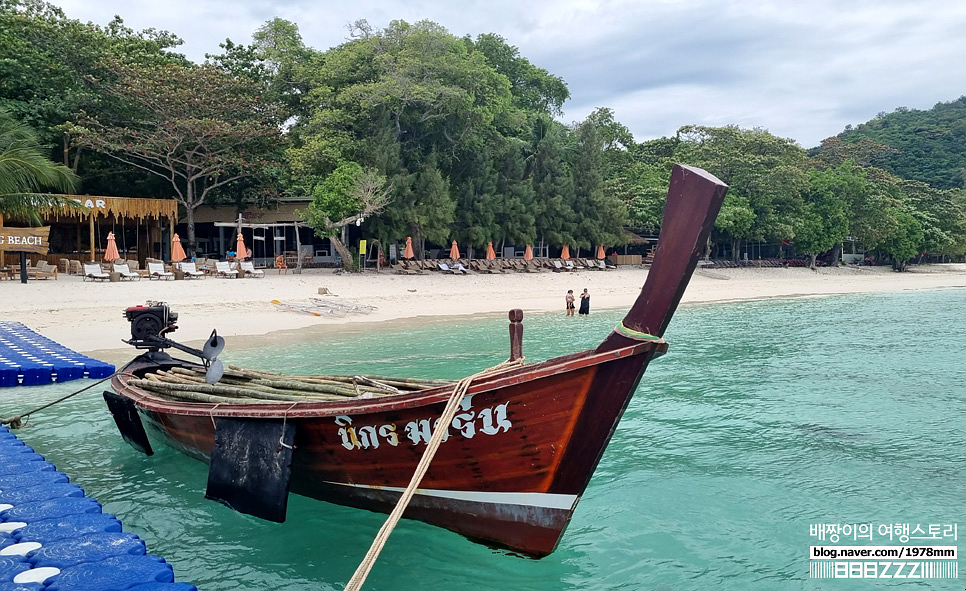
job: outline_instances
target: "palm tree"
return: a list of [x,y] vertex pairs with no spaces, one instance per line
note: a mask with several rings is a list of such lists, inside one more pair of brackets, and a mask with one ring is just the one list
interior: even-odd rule
[[71,210],[82,210],[87,209],[67,197],[42,192],[45,188],[68,193],[78,185],[78,178],[69,168],[51,161],[43,155],[43,149],[32,129],[16,120],[8,111],[0,109],[0,216],[37,226],[41,225],[41,213],[54,208],[65,208]]

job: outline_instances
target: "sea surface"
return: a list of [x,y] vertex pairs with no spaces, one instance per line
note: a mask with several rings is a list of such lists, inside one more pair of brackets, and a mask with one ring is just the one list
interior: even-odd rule
[[[832,545],[810,531],[815,524],[869,524],[875,540],[852,541],[851,545],[898,545],[878,533],[882,524],[958,525],[956,537],[926,543],[966,548],[966,469],[966,289],[690,306],[680,308],[666,336],[671,351],[651,364],[554,555],[536,561],[473,543],[454,533],[408,520],[396,528],[364,588],[371,590],[519,591],[628,590],[962,589],[964,580],[842,580],[809,578],[809,546]],[[19,435],[70,476],[175,567],[178,580],[194,582],[202,591],[342,589],[366,552],[385,516],[292,496],[284,525],[264,522],[203,499],[208,467],[156,442],[154,457],[143,457],[121,440],[97,387],[33,416]],[[502,361],[508,353],[507,321],[493,318],[433,325],[405,332],[373,332],[365,337],[233,352],[230,343],[222,358],[231,363],[290,372],[361,372],[445,378],[461,377]],[[524,353],[532,361],[594,347],[623,316],[623,311],[595,311],[587,318],[551,314],[525,317]],[[83,380],[50,386],[0,389],[0,415],[17,414],[87,385]]]

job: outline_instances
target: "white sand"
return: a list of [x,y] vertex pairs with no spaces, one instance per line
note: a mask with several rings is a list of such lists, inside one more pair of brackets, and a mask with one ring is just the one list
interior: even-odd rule
[[[124,308],[154,300],[166,301],[179,315],[179,329],[173,336],[181,342],[195,345],[215,328],[236,348],[297,340],[323,334],[339,334],[365,329],[373,322],[422,322],[441,317],[488,314],[505,315],[510,308],[521,308],[526,312],[563,310],[566,291],[588,288],[592,296],[592,309],[630,307],[643,284],[648,271],[636,267],[614,270],[571,273],[511,273],[496,275],[401,275],[392,273],[336,274],[330,269],[308,269],[302,275],[267,273],[265,279],[208,279],[187,281],[142,281],[115,283],[82,281],[81,277],[60,275],[59,280],[0,281],[1,320],[18,321],[65,346],[117,364],[130,359],[134,350],[119,341],[130,336],[128,322],[121,316]],[[966,287],[966,263],[914,267],[902,274],[883,267],[848,267],[813,271],[801,268],[755,268],[697,271],[682,300],[684,304],[855,293],[891,292]],[[278,310],[271,300],[308,303],[310,297],[324,297],[373,305],[379,309],[367,315],[351,314],[341,318]],[[336,296],[318,296],[318,288],[325,287]]]

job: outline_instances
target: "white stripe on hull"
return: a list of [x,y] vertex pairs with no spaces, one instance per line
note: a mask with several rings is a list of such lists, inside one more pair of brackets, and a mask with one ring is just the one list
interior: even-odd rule
[[[489,504],[527,506],[551,509],[572,510],[576,504],[578,499],[577,495],[546,493],[508,492],[493,492],[426,489],[416,489],[416,494],[420,495]],[[372,485],[352,484],[326,481],[327,484],[374,490],[382,490],[399,493],[404,492],[405,488]]]

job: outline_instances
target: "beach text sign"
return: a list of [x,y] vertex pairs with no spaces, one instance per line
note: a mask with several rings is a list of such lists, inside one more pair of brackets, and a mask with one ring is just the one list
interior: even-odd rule
[[0,250],[11,251],[19,251],[40,254],[47,254],[49,250],[49,244],[48,239],[50,230],[50,226],[44,226],[42,227],[20,228],[0,227]]

